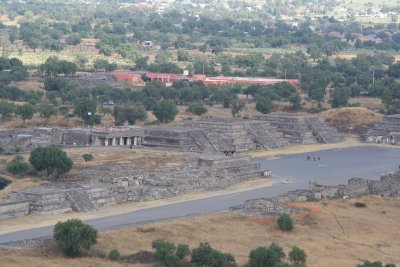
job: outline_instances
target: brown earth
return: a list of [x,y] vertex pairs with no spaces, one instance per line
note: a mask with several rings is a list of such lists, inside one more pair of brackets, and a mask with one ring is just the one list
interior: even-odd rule
[[[151,240],[162,238],[178,243],[186,243],[192,248],[196,247],[200,242],[209,242],[213,247],[233,254],[241,267],[247,262],[249,251],[259,246],[267,246],[273,242],[280,244],[287,253],[292,246],[296,245],[304,249],[307,254],[308,266],[354,266],[364,260],[380,260],[386,263],[400,263],[398,252],[400,248],[400,233],[398,223],[400,219],[400,198],[364,197],[360,199],[344,200],[325,200],[308,204],[322,211],[307,215],[295,217],[295,229],[291,232],[281,232],[274,223],[266,223],[258,222],[250,217],[228,213],[221,213],[187,219],[155,223],[137,227],[104,232],[100,233],[98,243],[93,249],[90,256],[77,259],[69,259],[62,257],[53,244],[48,245],[43,248],[27,249],[0,249],[1,266],[129,266],[125,263],[118,263],[98,258],[99,255],[107,255],[110,250],[115,248],[119,250],[122,255],[129,255],[142,250],[151,250]],[[367,204],[367,208],[357,208],[353,206],[357,200]]]
[[352,131],[356,132],[365,130],[371,127],[375,123],[382,120],[383,116],[380,114],[363,107],[349,107],[345,108],[331,109],[321,113],[320,114],[327,122],[336,128],[343,131]]

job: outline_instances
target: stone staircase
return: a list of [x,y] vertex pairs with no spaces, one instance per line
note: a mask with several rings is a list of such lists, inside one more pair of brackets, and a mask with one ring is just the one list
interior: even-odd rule
[[202,152],[215,152],[219,151],[217,149],[211,142],[203,131],[204,130],[198,130],[196,131],[192,131],[190,134],[196,144]]
[[307,117],[305,119],[312,131],[319,141],[319,142],[328,144],[329,143],[336,143],[341,142],[342,138],[343,138],[341,134],[337,132],[338,131],[334,128],[330,126],[325,122],[321,121],[321,119],[317,117]]
[[73,210],[80,212],[96,211],[96,207],[94,204],[90,199],[86,192],[82,190],[77,189],[75,190],[70,190],[66,192],[67,196],[67,199],[71,202]]
[[263,147],[263,148],[268,149],[276,149],[280,148],[279,144],[276,141],[264,127],[260,124],[253,123],[248,125],[248,131],[250,135],[254,138],[255,142]]

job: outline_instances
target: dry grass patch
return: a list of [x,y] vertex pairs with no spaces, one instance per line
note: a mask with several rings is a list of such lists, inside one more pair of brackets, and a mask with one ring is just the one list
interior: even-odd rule
[[356,132],[365,130],[371,127],[375,123],[382,120],[383,116],[380,114],[363,107],[350,107],[346,108],[332,109],[319,114],[330,124],[336,128],[343,131]]
[[[398,224],[400,217],[400,199],[396,198],[366,197],[361,199],[347,200],[326,200],[312,203],[322,211],[303,216],[295,216],[295,229],[291,232],[281,232],[275,224],[268,224],[253,221],[250,217],[229,213],[221,213],[187,219],[155,223],[133,228],[128,228],[100,233],[99,242],[94,248],[96,253],[104,254],[115,248],[119,250],[122,255],[127,255],[143,250],[151,250],[151,243],[154,239],[163,238],[178,243],[186,243],[192,248],[196,247],[201,242],[208,242],[217,249],[233,253],[241,267],[247,262],[249,251],[259,246],[266,246],[274,242],[283,246],[286,252],[294,245],[299,246],[305,250],[308,256],[308,266],[353,266],[366,259],[374,260],[378,259],[384,262],[400,263],[398,252],[400,248],[400,235]],[[1,266],[17,266],[22,263],[27,266],[125,266],[96,258],[69,259],[63,258],[54,248],[52,244],[45,248],[21,250],[5,249],[0,250]],[[366,208],[361,209],[353,206],[356,200],[367,204]]]

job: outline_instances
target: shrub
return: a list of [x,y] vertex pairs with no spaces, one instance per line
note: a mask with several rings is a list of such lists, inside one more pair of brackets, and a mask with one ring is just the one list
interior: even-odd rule
[[13,174],[20,174],[25,173],[27,172],[29,167],[27,163],[23,162],[24,158],[21,156],[16,156],[11,162],[7,164],[6,169],[9,172]]
[[195,103],[190,103],[187,110],[192,113],[199,116],[207,112],[207,108],[205,107],[204,107],[203,103],[199,102],[193,102]]
[[396,267],[396,265],[391,263],[390,263],[383,265],[382,262],[379,261],[371,262],[367,260],[366,262],[365,260],[363,264],[358,264],[357,267]]
[[293,230],[293,222],[290,216],[286,214],[284,214],[278,217],[277,223],[280,229],[284,231],[289,231]]
[[157,240],[152,241],[152,248],[155,250],[153,255],[155,261],[165,266],[174,266],[178,263],[179,259],[175,254],[176,248],[175,244],[161,239]]
[[300,248],[296,246],[293,246],[291,251],[289,253],[289,259],[292,264],[293,267],[301,267],[305,266],[307,257],[305,251]]
[[82,155],[82,157],[86,162],[91,160],[94,159],[93,155],[90,153],[86,153]]
[[191,263],[195,266],[221,267],[225,267],[236,266],[235,259],[233,255],[229,253],[224,253],[214,249],[207,243],[200,243],[199,247],[192,250],[192,258]]
[[57,244],[65,255],[70,257],[74,257],[81,256],[82,252],[82,249],[89,250],[97,241],[97,230],[91,226],[83,223],[80,219],[71,219],[64,222],[58,222],[55,226],[53,236]]
[[281,263],[285,255],[282,248],[278,245],[274,243],[273,242],[269,248],[263,247],[259,247],[251,251],[250,250],[249,259],[249,266],[252,267],[274,267]]
[[366,204],[361,202],[356,202],[355,201],[354,206],[357,207],[361,208],[366,207]]
[[120,254],[118,250],[116,249],[112,249],[114,250],[111,250],[109,254],[109,258],[114,261],[116,261],[120,259]]
[[183,260],[187,257],[190,256],[190,249],[188,245],[184,244],[179,244],[177,247],[176,253],[175,253],[177,257],[181,260]]

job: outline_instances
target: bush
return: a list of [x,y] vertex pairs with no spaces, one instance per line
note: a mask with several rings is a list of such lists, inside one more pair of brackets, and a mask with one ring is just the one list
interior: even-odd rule
[[153,255],[155,261],[167,267],[170,266],[176,266],[179,260],[179,259],[175,254],[176,248],[175,244],[161,239],[157,240],[152,241],[152,248],[155,250]]
[[277,223],[280,229],[284,231],[289,231],[293,230],[293,222],[290,216],[286,214],[284,214],[278,217]]
[[192,250],[192,258],[191,263],[197,266],[220,267],[225,267],[236,266],[235,259],[233,255],[229,253],[223,253],[219,251],[214,249],[207,243],[200,243],[199,247]]
[[24,158],[21,156],[16,156],[11,162],[7,164],[6,169],[9,172],[13,174],[19,174],[26,173],[28,170],[29,166],[27,163],[23,162]]
[[176,253],[175,253],[177,257],[181,260],[183,260],[187,257],[190,256],[190,249],[188,245],[184,244],[179,244],[177,247]]
[[116,261],[120,259],[120,254],[118,250],[116,249],[112,249],[114,250],[111,250],[109,254],[109,258],[114,261]]
[[70,257],[74,257],[81,256],[83,250],[81,249],[88,250],[97,242],[97,230],[91,226],[83,223],[80,219],[71,219],[64,222],[58,222],[55,226],[53,236],[57,244],[65,255]]
[[200,102],[193,102],[195,103],[190,103],[187,110],[192,113],[199,116],[207,112],[207,108]]
[[355,202],[354,205],[356,207],[363,208],[367,206],[365,203],[359,202]]
[[365,260],[363,264],[358,264],[357,267],[396,267],[396,265],[392,263],[390,263],[383,265],[382,262],[379,261],[371,262],[367,260],[366,262]]
[[86,153],[82,155],[82,157],[86,162],[91,160],[94,159],[93,155],[90,153]]
[[181,266],[179,265],[185,266],[186,259],[190,254],[190,249],[188,245],[184,244],[180,244],[177,246],[173,243],[161,239],[152,241],[152,246],[155,251],[153,255],[155,261],[159,263],[164,266]]
[[269,248],[263,247],[259,247],[251,251],[250,250],[249,259],[249,266],[252,267],[274,267],[281,263],[285,255],[282,248],[273,242],[272,244]]
[[296,246],[293,246],[291,251],[289,253],[289,259],[292,264],[293,267],[301,267],[305,266],[307,257],[305,251],[300,248]]

